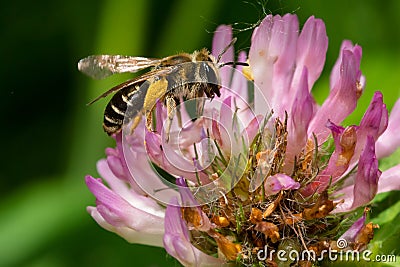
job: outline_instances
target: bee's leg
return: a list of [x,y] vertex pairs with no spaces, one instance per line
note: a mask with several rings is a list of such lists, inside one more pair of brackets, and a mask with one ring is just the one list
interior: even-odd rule
[[150,132],[153,131],[152,126],[152,120],[153,122],[152,117],[153,119],[152,115],[152,111],[150,110],[146,110],[145,113],[146,123],[146,127]]
[[166,139],[167,143],[169,140],[169,136],[172,123],[175,114],[176,108],[176,104],[175,99],[171,96],[166,96],[167,117],[166,127],[165,128]]
[[176,110],[176,116],[178,120],[178,124],[179,128],[182,128],[182,120],[180,106],[180,98],[174,98],[175,102]]
[[201,86],[195,90],[195,94],[196,112],[196,118],[192,119],[192,121],[194,121],[202,116],[203,114],[205,102],[204,92],[205,94],[204,88]]
[[203,114],[205,102],[205,98],[203,97],[198,97],[195,99],[196,103],[196,116],[195,120],[196,119],[200,118]]
[[136,116],[133,120],[130,131],[130,134],[133,134],[134,131],[140,122],[141,120],[141,114],[140,114]]

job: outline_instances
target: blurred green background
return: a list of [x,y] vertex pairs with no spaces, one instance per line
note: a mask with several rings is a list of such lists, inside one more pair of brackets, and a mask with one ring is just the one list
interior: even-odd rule
[[[362,70],[367,79],[367,89],[360,101],[358,109],[347,122],[357,124],[375,90],[382,90],[389,109],[400,95],[399,75],[400,71],[400,1],[293,1],[237,1],[223,0],[149,1],[145,0],[61,1],[40,0],[36,1],[3,1],[0,5],[1,103],[2,139],[0,223],[0,266],[180,266],[163,249],[129,244],[119,237],[100,228],[85,211],[86,206],[93,205],[95,200],[84,184],[84,175],[89,174],[96,176],[95,162],[103,157],[105,148],[115,143],[101,131],[102,113],[107,101],[103,100],[89,107],[85,104],[110,87],[130,77],[123,75],[96,82],[77,71],[77,60],[91,54],[120,54],[159,57],[183,51],[191,52],[202,47],[211,48],[212,32],[220,24],[235,24],[238,49],[248,50],[252,30],[240,31],[264,17],[262,9],[272,14],[297,13],[301,26],[311,14],[325,20],[329,41],[327,62],[323,75],[313,90],[320,103],[327,94],[329,72],[337,57],[342,39],[349,39],[363,46]],[[399,219],[399,194],[393,193],[380,197],[381,205],[373,215],[383,222],[376,246],[383,243],[398,254],[399,230],[387,226]],[[391,244],[385,240],[388,235],[392,238]]]

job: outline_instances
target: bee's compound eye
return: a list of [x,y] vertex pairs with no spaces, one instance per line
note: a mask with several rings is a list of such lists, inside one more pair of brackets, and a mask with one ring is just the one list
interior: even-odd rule
[[207,87],[205,90],[205,93],[207,97],[213,99],[215,95],[213,90],[212,85],[211,87]]
[[221,86],[217,84],[214,84],[213,87],[213,95],[214,97],[214,92],[219,98],[221,95],[220,90]]

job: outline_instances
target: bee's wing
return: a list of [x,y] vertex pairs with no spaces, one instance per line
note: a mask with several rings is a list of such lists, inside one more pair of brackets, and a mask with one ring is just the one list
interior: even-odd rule
[[147,80],[152,77],[167,75],[173,72],[178,68],[174,66],[170,66],[172,67],[167,67],[150,71],[140,76],[127,81],[112,88],[102,94],[87,104],[88,105],[90,105],[95,102],[102,98],[103,98],[114,92],[116,92],[125,88],[128,87],[132,86],[136,84],[144,81]]
[[102,79],[107,77],[116,73],[133,72],[131,73],[150,67],[158,65],[162,60],[158,59],[142,57],[136,57],[116,55],[93,55],[82,59],[78,63],[78,69],[82,72],[91,77],[97,79]]

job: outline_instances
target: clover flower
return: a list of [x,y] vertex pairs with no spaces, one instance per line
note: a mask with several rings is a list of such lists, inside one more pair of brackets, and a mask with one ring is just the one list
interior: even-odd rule
[[[322,20],[310,16],[300,33],[297,16],[290,14],[282,16],[268,15],[254,31],[248,56],[243,52],[239,53],[237,62],[249,62],[249,67],[221,68],[221,97],[205,103],[203,116],[193,121],[187,104],[180,106],[183,128],[174,121],[168,143],[163,136],[163,128],[167,115],[162,103],[157,103],[155,132],[147,131],[142,121],[133,133],[115,135],[117,148],[106,150],[107,158],[99,161],[98,170],[104,180],[86,176],[86,183],[96,198],[96,207],[88,207],[89,214],[104,228],[118,234],[130,242],[164,247],[168,253],[185,266],[276,266],[283,263],[274,252],[268,257],[259,257],[267,251],[312,251],[319,257],[324,249],[345,249],[339,242],[346,241],[347,249],[362,250],[367,246],[377,225],[366,223],[367,211],[349,227],[346,218],[351,218],[350,211],[367,206],[377,193],[400,189],[400,164],[381,173],[377,159],[390,155],[400,146],[400,138],[397,133],[400,113],[400,100],[397,101],[389,117],[381,92],[376,91],[359,125],[341,125],[344,119],[353,112],[364,89],[365,79],[360,70],[362,48],[343,40],[338,59],[331,72],[329,97],[319,106],[315,101],[310,91],[323,70],[328,43],[325,26]],[[215,57],[232,41],[232,29],[222,24],[215,32],[212,52]],[[222,56],[221,62],[234,61],[234,52],[232,46]],[[310,266],[316,258],[288,261],[286,265],[296,261],[301,266]]]

